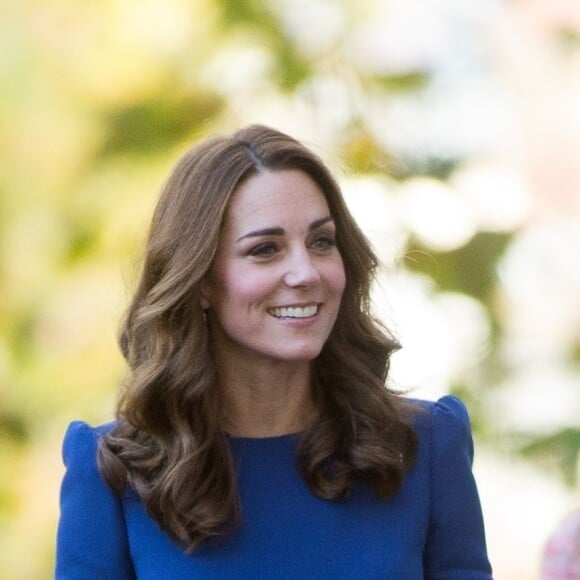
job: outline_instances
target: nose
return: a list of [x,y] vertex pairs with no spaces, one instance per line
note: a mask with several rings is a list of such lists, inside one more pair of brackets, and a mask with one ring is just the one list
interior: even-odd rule
[[305,249],[295,252],[290,256],[284,276],[284,283],[290,287],[298,287],[309,286],[316,283],[320,280],[320,274],[307,250]]

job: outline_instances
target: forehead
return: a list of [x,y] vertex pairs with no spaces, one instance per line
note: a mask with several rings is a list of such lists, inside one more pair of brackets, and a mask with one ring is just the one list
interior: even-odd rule
[[229,203],[225,218],[225,227],[230,230],[254,226],[258,227],[283,226],[284,222],[298,222],[303,221],[309,223],[314,220],[330,215],[328,204],[322,191],[309,175],[299,170],[283,170],[262,172],[252,176],[241,184],[239,188],[234,192]]

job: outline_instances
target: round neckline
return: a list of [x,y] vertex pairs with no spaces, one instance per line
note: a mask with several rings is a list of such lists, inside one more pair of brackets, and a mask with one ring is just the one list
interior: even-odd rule
[[227,438],[232,441],[254,443],[263,443],[281,441],[295,439],[300,437],[304,433],[301,431],[278,435],[266,436],[257,436],[253,437],[247,436],[236,436],[226,432]]

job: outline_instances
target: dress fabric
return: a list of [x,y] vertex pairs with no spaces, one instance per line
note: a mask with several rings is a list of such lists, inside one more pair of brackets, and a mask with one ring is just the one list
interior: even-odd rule
[[188,556],[147,514],[138,496],[130,490],[119,497],[103,482],[95,462],[98,439],[113,427],[113,423],[93,428],[82,422],[72,422],[66,434],[62,451],[66,469],[61,490],[61,514],[57,535],[56,580],[174,580],[178,579],[307,580],[490,580],[491,568],[487,557],[481,508],[472,472],[473,446],[467,410],[458,398],[447,396],[434,403],[420,402],[427,412],[418,414],[415,421],[419,439],[418,457],[398,494],[391,500],[378,500],[365,482],[357,482],[347,500],[327,501],[313,495],[294,467],[299,434],[265,438],[230,438],[230,443],[237,471],[243,521],[235,533],[216,545],[203,547]]

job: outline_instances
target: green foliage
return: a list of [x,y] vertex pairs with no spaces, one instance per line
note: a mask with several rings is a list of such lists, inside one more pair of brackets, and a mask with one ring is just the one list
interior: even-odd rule
[[497,283],[497,277],[496,266],[511,238],[510,234],[504,234],[485,232],[479,232],[464,246],[449,252],[435,252],[416,243],[410,245],[405,257],[405,265],[409,270],[425,274],[435,282],[441,291],[456,291],[470,295],[487,304],[489,308],[493,309],[491,293]]
[[239,2],[235,0],[219,0],[221,20],[225,35],[243,30],[248,31],[255,40],[256,45],[264,47],[268,49],[274,60],[275,65],[272,70],[272,80],[284,91],[291,91],[312,74],[314,64],[300,55],[299,48],[288,38],[268,3],[261,0],[246,0]]
[[[4,159],[0,174],[0,548],[0,577],[20,580],[50,577],[59,480],[62,476],[58,448],[67,421],[79,417],[98,423],[112,416],[116,389],[126,369],[115,342],[117,325],[127,298],[121,278],[131,278],[155,195],[175,157],[200,136],[249,122],[272,105],[289,112],[307,83],[329,77],[345,85],[352,102],[326,102],[314,113],[305,106],[304,123],[315,122],[326,107],[341,107],[347,118],[319,141],[328,149],[331,142],[351,177],[386,177],[397,186],[420,174],[447,182],[466,160],[449,152],[433,151],[403,158],[378,136],[366,113],[367,96],[388,106],[389,99],[420,94],[433,80],[422,68],[400,72],[359,70],[339,36],[313,56],[286,29],[273,1],[261,0],[197,0],[193,2],[140,3],[121,0],[34,3],[27,0],[10,4],[0,22],[0,83],[0,151]],[[471,296],[483,304],[494,329],[489,355],[476,371],[466,372],[450,387],[469,404],[475,435],[496,443],[505,433],[493,432],[494,422],[486,406],[491,387],[510,374],[499,351],[506,334],[506,323],[496,301],[498,265],[518,231],[479,231],[465,246],[439,253],[411,236],[401,266],[411,274],[423,275],[433,282],[434,294],[450,292]],[[569,425],[544,436],[531,433],[511,441],[511,447],[529,460],[558,472],[569,486],[577,485],[580,430]],[[208,73],[224,44],[264,56],[268,78],[258,77],[256,88],[227,89]],[[567,56],[578,51],[578,33],[564,28],[556,39]],[[344,0],[350,20],[341,34],[347,36],[367,4]],[[580,344],[570,345],[569,361],[580,362]],[[156,8],[171,24],[164,28],[165,18],[139,17]]]
[[169,86],[163,92],[126,107],[106,111],[102,114],[103,124],[106,128],[107,136],[103,144],[102,155],[111,156],[127,153],[146,155],[152,155],[169,149],[186,137],[198,133],[219,114],[225,105],[217,94],[197,92],[180,96]]
[[381,85],[391,93],[405,93],[425,88],[429,80],[428,75],[421,72],[412,72],[408,73],[396,74],[382,76],[378,76],[374,81]]
[[571,487],[578,486],[580,449],[580,428],[574,427],[566,427],[547,435],[540,436],[528,435],[524,437],[527,441],[518,448],[518,452],[523,456],[533,460],[550,470],[562,474],[566,482]]
[[8,412],[5,410],[0,413],[0,438],[10,439],[21,444],[26,442],[29,438],[29,429],[23,419],[22,415],[20,414]]
[[356,174],[372,174],[381,173],[392,174],[395,166],[396,162],[389,153],[379,146],[365,127],[358,125],[352,131],[350,137],[346,142],[341,151],[341,157],[348,161],[349,170]]
[[235,26],[240,25],[254,28],[269,27],[276,27],[276,22],[266,8],[266,3],[262,0],[219,0],[218,4],[222,7],[220,12],[224,23],[228,26]]

